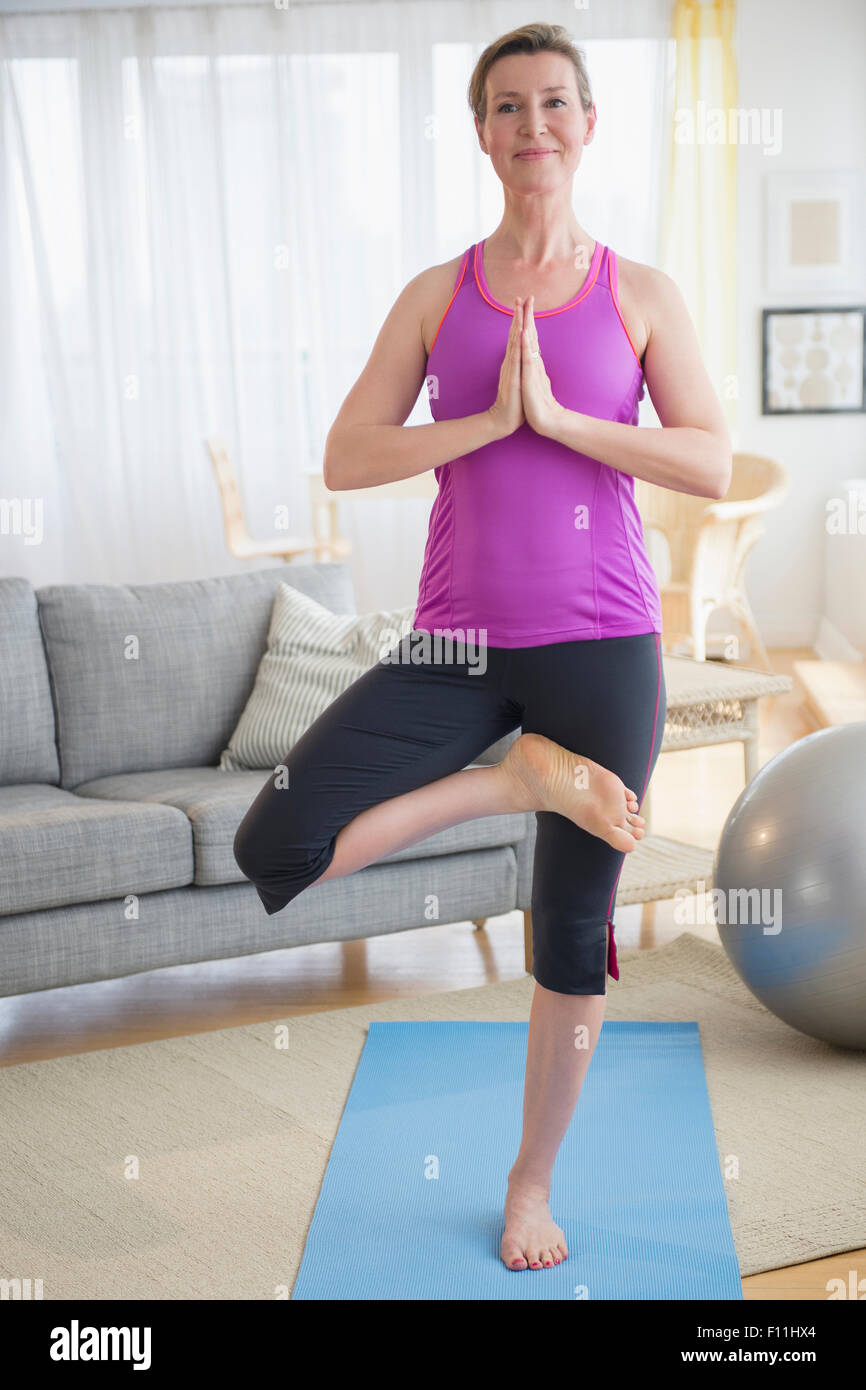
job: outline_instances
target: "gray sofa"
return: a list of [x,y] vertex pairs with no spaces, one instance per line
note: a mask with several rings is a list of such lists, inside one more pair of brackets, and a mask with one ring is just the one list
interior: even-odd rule
[[[35,590],[25,578],[0,579],[0,993],[4,996],[117,977],[158,968],[307,944],[391,933],[431,924],[480,919],[529,907],[536,822],[531,814],[493,816],[465,822],[394,853],[355,874],[312,887],[270,918],[233,857],[233,834],[270,771],[224,772],[217,765],[249,696],[265,644],[276,585],[286,581],[336,613],[356,612],[350,577],[344,564],[294,564],[201,580],[143,585],[54,585]],[[480,756],[478,762],[499,762],[516,731]],[[438,898],[438,917],[428,919],[431,892]]]

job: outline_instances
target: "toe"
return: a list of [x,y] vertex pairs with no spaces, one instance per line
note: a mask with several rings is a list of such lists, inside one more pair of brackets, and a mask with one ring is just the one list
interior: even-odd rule
[[608,834],[604,837],[609,844],[615,849],[621,852],[627,853],[631,851],[635,848],[636,841],[629,831],[617,826],[611,826]]
[[516,1241],[504,1242],[501,1251],[501,1257],[509,1269],[525,1269],[527,1266],[527,1261],[525,1256],[519,1245]]

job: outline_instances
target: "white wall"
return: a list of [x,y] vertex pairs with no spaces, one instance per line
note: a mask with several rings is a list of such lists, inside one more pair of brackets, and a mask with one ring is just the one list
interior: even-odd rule
[[[777,156],[765,156],[757,146],[742,146],[739,155],[738,246],[740,428],[738,449],[778,458],[791,472],[791,491],[780,509],[768,515],[766,532],[753,551],[746,570],[748,593],[767,647],[812,644],[824,603],[825,499],[847,479],[866,475],[866,418],[865,414],[766,416],[760,414],[761,309],[778,305],[794,305],[798,299],[769,298],[763,282],[764,246],[764,174],[768,168],[787,171],[866,167],[866,4],[861,0],[826,0],[818,7],[809,0],[738,0],[737,44],[740,108],[782,109],[782,149]],[[851,302],[866,303],[866,284]]]

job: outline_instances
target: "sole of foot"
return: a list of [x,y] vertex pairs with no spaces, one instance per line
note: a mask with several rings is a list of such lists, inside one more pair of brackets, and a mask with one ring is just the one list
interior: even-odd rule
[[554,811],[567,817],[588,832],[601,838],[618,851],[628,853],[634,850],[644,834],[645,819],[637,813],[638,803],[636,794],[612,771],[538,733],[528,732],[520,735],[508,748],[503,766],[530,804],[528,809]]

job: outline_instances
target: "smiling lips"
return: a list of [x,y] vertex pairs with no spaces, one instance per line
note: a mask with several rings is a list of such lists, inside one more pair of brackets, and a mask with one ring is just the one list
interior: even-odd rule
[[545,148],[533,148],[518,152],[517,157],[532,160],[539,159],[556,152],[554,150]]

